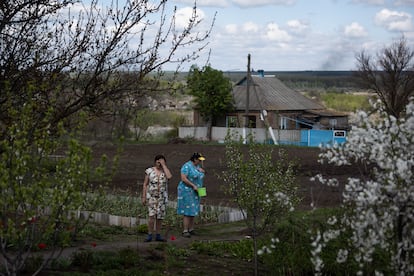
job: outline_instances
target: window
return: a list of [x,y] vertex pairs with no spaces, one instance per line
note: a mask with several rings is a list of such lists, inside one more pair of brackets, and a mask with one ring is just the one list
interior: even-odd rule
[[334,131],[334,137],[345,137],[346,136],[346,132],[344,131]]
[[248,123],[249,128],[256,128],[256,116],[248,116],[248,120],[249,124]]
[[286,117],[280,117],[279,129],[287,129],[288,123],[288,121]]
[[[249,116],[247,117],[248,121],[248,128],[256,128],[256,116]],[[245,123],[245,120],[246,116],[243,116],[244,120]]]
[[331,128],[335,128],[337,125],[337,119],[331,119],[330,118],[329,123],[331,127]]
[[237,116],[227,116],[226,119],[226,127],[238,127],[238,125]]

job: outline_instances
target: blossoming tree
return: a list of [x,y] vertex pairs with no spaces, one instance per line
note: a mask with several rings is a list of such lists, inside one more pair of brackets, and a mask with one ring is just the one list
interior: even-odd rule
[[[383,105],[379,102],[373,105],[378,111],[373,118],[364,112],[358,112],[359,123],[349,132],[346,143],[342,146],[334,146],[323,151],[320,155],[321,162],[327,162],[340,166],[355,162],[370,168],[370,173],[360,178],[349,178],[343,193],[343,203],[341,207],[344,212],[340,218],[330,218],[330,229],[322,233],[318,232],[312,243],[312,260],[317,274],[322,274],[324,265],[321,254],[328,242],[340,236],[346,238],[347,246],[338,250],[336,262],[356,261],[358,265],[358,275],[371,274],[382,275],[391,271],[395,275],[412,275],[414,271],[414,125],[414,101],[412,97],[405,109],[404,116],[397,118],[388,114]],[[376,254],[380,251],[387,252],[387,263],[389,271],[376,271],[372,264]],[[317,175],[318,180],[327,183],[336,183],[331,179],[324,179],[322,175]]]
[[[258,275],[258,267],[257,256],[259,251],[257,247],[257,239],[260,234],[274,226],[283,215],[294,210],[299,200],[297,193],[298,187],[296,181],[294,167],[294,162],[287,160],[286,154],[280,150],[277,160],[272,159],[272,150],[269,146],[254,144],[251,139],[247,147],[240,142],[232,142],[227,139],[226,150],[226,164],[227,170],[222,173],[221,177],[226,187],[226,191],[233,199],[245,216],[245,220],[246,224],[251,231],[254,245],[254,263],[255,275]],[[266,248],[268,253],[271,249]]]

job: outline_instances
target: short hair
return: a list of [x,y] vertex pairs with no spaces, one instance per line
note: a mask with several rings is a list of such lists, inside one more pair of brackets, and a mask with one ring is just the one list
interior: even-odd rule
[[156,160],[164,159],[166,162],[166,160],[165,156],[160,154],[161,155],[156,155],[154,159],[154,162],[158,161]]
[[194,152],[190,158],[191,161],[200,160],[205,160],[205,158],[201,153],[197,152],[195,152],[195,154]]

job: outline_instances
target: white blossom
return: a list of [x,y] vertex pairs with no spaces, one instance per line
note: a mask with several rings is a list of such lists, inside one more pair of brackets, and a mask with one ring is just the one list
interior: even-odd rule
[[336,224],[338,220],[337,220],[336,216],[335,216],[328,218],[328,219],[327,223],[331,225],[332,225]]
[[[339,166],[357,161],[372,167],[371,173],[360,178],[349,178],[343,190],[343,206],[351,210],[339,221],[344,229],[352,230],[349,241],[352,248],[338,250],[337,263],[345,262],[349,257],[350,252],[353,252],[353,257],[360,267],[358,275],[362,275],[363,268],[372,262],[376,248],[382,248],[391,254],[390,264],[396,275],[414,275],[414,184],[414,102],[412,98],[406,109],[406,116],[398,119],[387,114],[379,103],[373,106],[379,110],[379,118],[372,120],[365,111],[357,114],[359,123],[348,133],[347,142],[340,146],[324,148],[320,156],[320,163],[326,162]],[[321,272],[323,261],[319,260],[319,255],[325,244],[339,235],[342,231],[329,228],[326,232],[318,234],[312,243],[312,262],[317,273]],[[322,175],[316,175],[311,180],[327,185],[337,184],[336,180],[325,179]],[[327,223],[332,226],[337,225],[331,218]],[[375,275],[383,275],[382,271],[375,271]]]
[[336,260],[339,263],[343,263],[347,260],[348,254],[348,250],[344,249],[340,249],[338,252]]
[[280,242],[278,238],[272,238],[271,241],[274,245],[274,243],[279,243]]

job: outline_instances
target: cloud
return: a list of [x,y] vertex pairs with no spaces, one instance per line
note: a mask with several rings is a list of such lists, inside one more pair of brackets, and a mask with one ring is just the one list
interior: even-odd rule
[[279,26],[275,23],[270,23],[265,27],[267,28],[265,37],[269,40],[274,41],[283,42],[287,42],[291,40],[291,36],[285,31],[279,28]]
[[224,27],[226,33],[231,34],[237,34],[238,32],[238,28],[237,24],[229,24]]
[[296,3],[296,0],[258,0],[254,1],[248,0],[232,0],[232,2],[236,5],[244,8],[251,7],[261,6],[272,5],[292,5]]
[[[297,0],[258,0],[254,1],[248,0],[197,0],[196,3],[197,7],[198,6],[221,7],[222,8],[231,6],[232,4],[243,8],[263,6],[272,5],[291,5],[295,4]],[[194,0],[174,0],[174,2],[186,4],[190,5],[194,5]]]
[[[341,13],[346,12],[337,9],[340,5],[331,5],[322,4],[318,1],[312,2],[312,9],[302,13],[302,5],[294,5],[300,1],[284,0],[197,0],[197,8],[206,5],[221,7],[227,5],[224,9],[218,8],[217,20],[210,38],[208,48],[212,50],[208,60],[213,67],[225,70],[236,68],[244,70],[246,66],[246,57],[248,53],[252,54],[252,67],[270,70],[349,70],[355,69],[355,54],[366,47],[371,51],[377,50],[379,46],[387,43],[402,32],[410,42],[414,41],[414,30],[412,6],[406,7],[414,4],[414,0],[327,0],[338,4],[343,1],[349,15],[345,17],[338,16],[338,20],[331,20],[327,24],[323,18],[314,18],[316,11],[322,11],[326,7],[326,13]],[[192,6],[194,0],[173,0],[174,3],[181,2]],[[209,17],[210,9],[204,9],[205,16]],[[376,28],[369,23],[370,18],[376,24]],[[360,10],[352,14],[351,8]],[[330,11],[331,6],[335,9]]]
[[380,26],[384,27],[389,30],[392,31],[411,31],[413,28],[411,17],[411,15],[405,12],[392,11],[387,9],[384,9],[375,15],[375,23]]
[[[200,6],[219,7],[227,7],[229,6],[229,2],[226,0],[197,0],[196,3],[197,7]],[[194,4],[194,0],[174,0],[174,2],[186,4],[193,6]]]
[[224,33],[232,36],[234,40],[237,36],[243,44],[254,44],[261,43],[260,40],[274,41],[279,42],[287,42],[291,40],[291,37],[288,32],[280,28],[278,24],[272,23],[266,24],[268,25],[264,27],[259,25],[251,21],[248,21],[241,25],[233,24],[227,24],[224,28]]
[[[178,9],[176,13],[176,27],[179,28],[184,28],[187,26],[188,26],[189,21],[192,16],[193,12],[193,8],[191,7],[186,7],[184,8]],[[205,17],[205,15],[203,11],[202,10],[197,8],[197,20],[203,20]]]
[[375,5],[383,5],[385,4],[385,0],[352,0],[352,3],[362,4]]
[[367,34],[363,26],[356,22],[354,22],[349,25],[345,26],[344,32],[345,36],[352,38],[358,38],[365,37]]
[[287,22],[287,26],[289,30],[290,31],[296,34],[302,34],[309,29],[309,25],[308,24],[303,22],[299,20],[291,20]]
[[397,0],[395,3],[395,5],[399,6],[410,5],[414,5],[414,0]]
[[258,32],[260,28],[258,25],[250,21],[243,24],[243,31],[248,32]]

